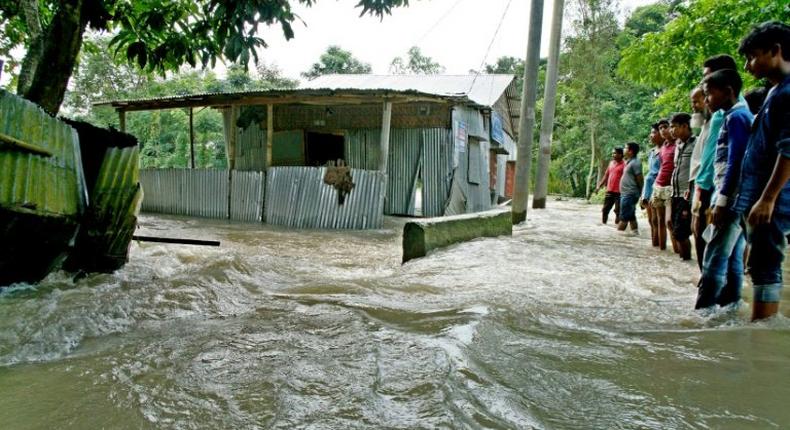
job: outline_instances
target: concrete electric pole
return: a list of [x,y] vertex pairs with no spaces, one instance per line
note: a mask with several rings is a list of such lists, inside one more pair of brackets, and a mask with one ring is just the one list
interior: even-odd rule
[[513,224],[518,224],[526,220],[531,162],[532,138],[534,126],[537,82],[543,13],[543,0],[531,0],[528,42],[524,76],[524,86],[521,105],[517,157],[514,197],[512,203],[512,212]]
[[561,39],[561,31],[563,16],[564,0],[554,0],[554,5],[550,40],[549,55],[546,77],[542,118],[535,189],[532,208],[545,208],[548,189],[548,183],[555,109],[556,105],[556,94],[558,74],[558,67]]

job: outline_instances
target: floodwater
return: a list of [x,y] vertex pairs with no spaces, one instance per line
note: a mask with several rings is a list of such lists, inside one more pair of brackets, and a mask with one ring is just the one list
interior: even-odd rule
[[530,211],[528,225],[517,227],[512,238],[485,239],[457,245],[401,266],[399,220],[388,220],[388,229],[368,232],[287,231],[275,227],[167,217],[143,216],[140,234],[221,240],[222,248],[133,244],[131,263],[113,275],[93,275],[75,282],[58,272],[36,287],[18,285],[0,294],[0,427],[11,429],[221,429],[481,428],[612,429],[765,429],[790,427],[790,300],[782,302],[784,316],[759,324],[748,323],[749,306],[702,315],[691,310],[695,295],[696,266],[650,248],[647,237],[626,237],[598,223],[598,207],[578,202],[551,202],[548,211]]

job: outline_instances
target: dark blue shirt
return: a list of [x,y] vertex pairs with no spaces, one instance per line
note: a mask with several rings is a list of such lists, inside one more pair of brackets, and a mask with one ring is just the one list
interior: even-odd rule
[[[755,202],[759,199],[771,176],[778,156],[790,158],[790,77],[787,78],[773,89],[756,117],[742,166],[740,189],[734,208],[737,212],[748,214]],[[790,181],[781,190],[775,205],[773,215],[782,217],[786,219],[790,216]]]
[[711,204],[733,208],[741,172],[742,162],[753,122],[753,116],[744,103],[739,102],[725,112],[724,123],[719,133],[717,141],[714,165],[714,182],[716,186],[716,200]]

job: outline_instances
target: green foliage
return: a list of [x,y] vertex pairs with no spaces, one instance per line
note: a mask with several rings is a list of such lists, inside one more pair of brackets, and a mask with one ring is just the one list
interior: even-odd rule
[[[487,64],[485,67],[485,72],[492,74],[511,74],[516,76],[516,81],[519,95],[523,92],[523,82],[525,63],[523,59],[509,56],[505,56],[497,59],[494,64]],[[539,82],[544,82],[539,78]]]
[[427,75],[444,73],[445,69],[442,65],[436,62],[430,57],[423,55],[418,47],[415,46],[409,49],[406,59],[399,57],[394,59],[391,63],[390,67],[390,71],[395,74],[423,74]]
[[326,52],[321,55],[319,61],[313,64],[310,69],[302,74],[305,78],[310,79],[329,74],[348,74],[369,73],[372,71],[370,64],[364,63],[354,57],[350,51],[347,51],[336,45],[332,45],[327,48]]
[[[654,14],[637,9],[637,19],[630,20],[631,28],[618,25],[615,0],[573,0],[567,4],[572,24],[566,31],[565,43],[560,56],[559,77],[552,148],[552,160],[549,173],[549,193],[585,196],[591,162],[594,156],[592,181],[594,186],[609,159],[608,155],[614,146],[621,146],[630,141],[642,142],[647,134],[653,115],[653,89],[647,86],[625,81],[615,73],[620,59],[620,48],[635,38],[636,32],[651,28]],[[511,57],[503,57],[486,67],[487,73],[512,73],[522,79],[524,61]],[[545,80],[545,62],[541,62],[538,96],[543,96],[543,84]],[[538,99],[536,118],[541,119],[542,100]]]
[[[266,47],[266,41],[259,36],[263,25],[279,25],[287,40],[294,37],[293,22],[297,17],[292,10],[292,2],[287,0],[263,1],[176,0],[167,2],[161,1],[118,1],[112,10],[117,33],[111,44],[117,52],[123,52],[129,61],[136,61],[140,67],[158,71],[177,70],[182,64],[209,66],[214,66],[217,59],[225,58],[246,66],[251,58],[258,60],[256,49]],[[408,0],[361,0],[356,6],[362,8],[361,15],[369,14],[381,17],[391,12],[391,7],[408,5]],[[316,0],[297,0],[300,4],[312,5]]]
[[[25,96],[55,112],[59,109],[67,83],[73,71],[70,66],[79,53],[79,45],[87,28],[111,32],[113,36],[110,45],[111,53],[150,72],[177,72],[183,65],[213,67],[219,59],[247,66],[251,58],[258,62],[257,50],[267,47],[262,35],[269,25],[279,26],[287,40],[294,37],[293,22],[299,18],[292,10],[292,4],[313,5],[317,0],[243,0],[233,1],[211,0],[86,0],[79,1],[33,0],[0,0],[0,55],[7,56],[14,49],[25,49],[27,54],[36,56],[35,68],[48,67],[53,64],[67,65],[46,75],[28,69],[20,72],[23,76],[46,76],[32,85],[37,87],[21,89]],[[47,36],[53,28],[65,33],[58,35],[71,43],[69,50],[48,49],[40,50],[29,49],[38,36],[28,27],[30,14],[25,14],[25,5],[38,6],[38,19],[32,20]],[[361,15],[371,15],[381,18],[395,7],[408,6],[408,0],[359,0],[356,6],[361,9]],[[18,64],[10,60],[7,65],[13,71]],[[50,48],[59,41],[45,40]]]
[[660,31],[668,21],[671,8],[670,4],[665,2],[659,2],[653,4],[637,7],[625,21],[625,31],[631,35],[636,37],[640,37],[648,33]]
[[[661,114],[688,109],[687,95],[701,80],[702,63],[709,56],[725,53],[732,55],[741,67],[744,61],[736,54],[740,39],[756,24],[772,19],[786,22],[790,21],[790,2],[785,0],[694,0],[687,4],[676,6],[674,19],[668,22],[660,31],[645,33],[624,49],[619,67],[620,74],[634,82],[651,86],[660,92],[656,105]],[[754,81],[746,74],[742,74],[748,87],[754,85]]]
[[[183,71],[165,78],[141,71],[125,62],[118,63],[105,54],[109,40],[105,37],[89,37],[94,48],[82,50],[79,64],[64,104],[64,114],[100,126],[119,126],[117,113],[110,107],[93,107],[94,102],[110,100],[145,98],[211,92],[220,92],[278,88],[293,88],[298,83],[284,77],[276,67],[260,63],[255,73],[249,73],[246,67],[239,65],[229,65],[225,79],[220,79],[211,71]],[[183,168],[189,165],[188,109],[172,109],[170,110],[133,112],[127,113],[127,131],[137,137],[141,146],[141,168]],[[223,121],[221,113],[213,109],[195,109],[194,114],[195,152],[196,168],[223,168],[227,166],[225,151]]]

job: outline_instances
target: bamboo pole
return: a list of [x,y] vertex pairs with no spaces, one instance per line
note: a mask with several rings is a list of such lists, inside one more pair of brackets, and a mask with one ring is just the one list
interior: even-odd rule
[[0,133],[0,143],[28,152],[47,157],[50,157],[54,155],[51,151],[47,149],[33,144],[27,143],[6,134]]

